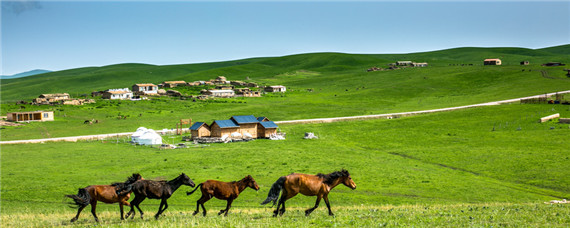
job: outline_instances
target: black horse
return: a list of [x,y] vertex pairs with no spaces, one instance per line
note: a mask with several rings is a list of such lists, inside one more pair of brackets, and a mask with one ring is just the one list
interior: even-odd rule
[[136,197],[130,202],[131,206],[131,210],[126,215],[127,219],[132,213],[133,219],[136,213],[134,209],[135,205],[141,214],[141,220],[143,217],[143,212],[138,205],[147,198],[152,199],[161,199],[161,203],[158,211],[156,215],[155,214],[155,219],[158,219],[161,214],[168,208],[167,199],[171,197],[174,192],[182,185],[186,185],[191,187],[195,187],[195,183],[185,174],[183,173],[171,181],[160,181],[144,180],[140,180],[136,182],[132,185],[132,191]]

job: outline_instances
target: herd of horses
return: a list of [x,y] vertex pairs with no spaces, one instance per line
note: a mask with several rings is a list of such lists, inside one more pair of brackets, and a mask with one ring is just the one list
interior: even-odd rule
[[[203,217],[207,214],[204,204],[213,197],[227,201],[227,206],[217,214],[227,216],[232,203],[239,195],[243,191],[248,187],[258,191],[259,187],[253,177],[249,175],[238,181],[226,182],[214,180],[208,180],[197,185],[184,173],[169,181],[162,181],[146,180],[138,173],[127,178],[126,182],[120,182],[109,185],[91,185],[80,189],[76,195],[65,195],[73,200],[72,204],[78,208],[77,214],[70,222],[75,222],[84,208],[91,204],[91,212],[96,222],[100,222],[96,214],[96,206],[98,201],[110,204],[119,203],[121,219],[136,217],[135,207],[137,208],[142,220],[144,214],[140,207],[140,203],[146,199],[160,199],[161,201],[158,212],[154,216],[156,220],[168,207],[167,201],[177,189],[184,185],[196,188],[186,194],[192,195],[197,189],[201,190],[202,196],[198,201],[193,215],[198,214],[201,206]],[[273,201],[273,206],[277,203],[277,209],[273,212],[273,216],[282,215],[285,211],[285,201],[300,193],[307,196],[317,196],[315,206],[306,210],[305,215],[307,216],[318,207],[320,200],[324,199],[330,216],[334,215],[331,210],[328,195],[333,188],[340,184],[355,190],[356,186],[347,170],[343,169],[332,173],[312,175],[295,173],[280,177],[270,188],[267,199],[260,204],[264,205]],[[130,206],[130,210],[124,218],[123,205]],[[129,203],[130,194],[134,193],[134,199]]]

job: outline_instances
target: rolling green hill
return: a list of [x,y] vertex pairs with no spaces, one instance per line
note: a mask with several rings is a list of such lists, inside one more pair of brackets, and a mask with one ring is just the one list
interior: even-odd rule
[[[373,55],[330,53],[323,53],[303,54],[280,57],[264,58],[258,58],[212,63],[158,66],[143,64],[122,64],[99,67],[88,67],[54,72],[23,78],[2,80],[1,89],[2,103],[33,99],[43,93],[67,92],[75,96],[105,89],[129,87],[136,83],[148,82],[153,83],[159,83],[166,80],[207,80],[223,74],[233,80],[243,80],[248,76],[256,80],[270,79],[277,75],[288,72],[300,70],[315,71],[329,75],[350,74],[356,77],[372,66],[386,67],[386,64],[401,60],[409,60],[419,62],[428,62],[431,68],[443,67],[452,64],[468,64],[481,65],[484,58],[501,58],[505,66],[516,66],[521,61],[530,61],[533,68],[545,62],[568,62],[570,58],[568,54],[569,45],[561,46],[535,50],[520,48],[457,48],[432,52],[405,54],[377,54]],[[469,71],[467,68],[460,71]],[[430,75],[429,69],[426,74]]]

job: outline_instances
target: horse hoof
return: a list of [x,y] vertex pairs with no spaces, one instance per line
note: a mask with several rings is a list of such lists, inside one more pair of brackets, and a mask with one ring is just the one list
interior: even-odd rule
[[72,223],[76,221],[77,219],[78,218],[73,218],[69,221]]
[[194,216],[200,212],[196,211],[192,214]]

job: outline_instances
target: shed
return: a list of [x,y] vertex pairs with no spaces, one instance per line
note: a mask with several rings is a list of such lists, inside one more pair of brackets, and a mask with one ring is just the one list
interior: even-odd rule
[[521,60],[520,65],[529,65],[529,61],[522,61]]
[[7,113],[7,120],[10,121],[14,122],[21,121],[41,121],[39,122],[48,121],[54,121],[54,115],[53,111],[32,111],[30,112],[17,112]]
[[211,133],[210,137],[221,137],[225,135],[229,136],[233,133],[238,132],[239,134],[240,126],[236,124],[233,120],[216,120],[210,125]]
[[500,59],[485,59],[484,61],[484,65],[502,65],[502,63]]
[[196,122],[190,127],[191,133],[192,138],[207,137],[209,137],[211,134],[211,130],[209,125],[203,122]]
[[272,121],[263,121],[258,123],[258,131],[257,129],[258,134],[257,137],[260,138],[269,138],[271,134],[275,134],[277,131],[278,126]]
[[252,138],[257,138],[257,126],[259,122],[255,116],[251,115],[247,115],[243,116],[232,116],[231,119],[233,121],[238,125],[239,125],[239,130],[240,134],[245,135],[251,135]]
[[268,121],[270,120],[266,117],[257,117],[257,119],[259,122]]

